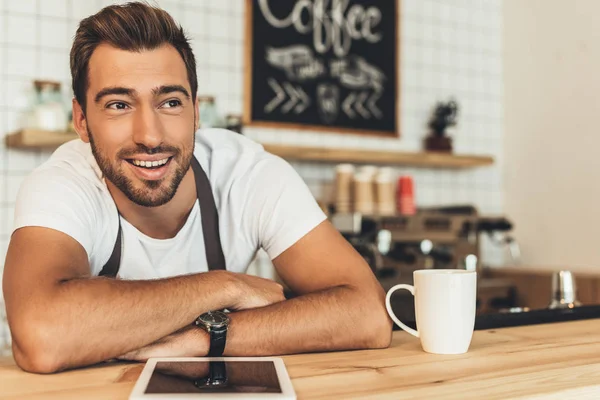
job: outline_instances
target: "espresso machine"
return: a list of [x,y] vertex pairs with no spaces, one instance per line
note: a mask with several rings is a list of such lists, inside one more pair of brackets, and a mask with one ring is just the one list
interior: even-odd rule
[[[468,205],[419,209],[414,215],[397,215],[389,216],[365,215],[358,213],[339,213],[331,216],[331,222],[365,259],[386,291],[398,283],[413,284],[413,271],[421,269],[462,269],[478,271],[478,312],[483,313],[497,309],[514,307],[516,300],[514,289],[509,283],[496,280],[485,280],[480,253],[481,235],[486,234],[492,238],[493,242],[508,247],[513,263],[518,264],[519,252],[518,246],[510,235],[512,223],[504,217],[488,217],[480,215],[475,207]],[[414,305],[412,296],[407,291],[397,291],[392,300],[392,305],[400,319],[414,320]]]

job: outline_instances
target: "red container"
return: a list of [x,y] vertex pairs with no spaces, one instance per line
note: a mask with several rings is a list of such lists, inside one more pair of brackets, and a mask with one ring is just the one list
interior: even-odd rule
[[397,190],[397,194],[396,198],[397,202],[397,210],[399,214],[406,215],[414,215],[416,212],[414,197],[414,181],[412,176],[401,176],[398,181]]

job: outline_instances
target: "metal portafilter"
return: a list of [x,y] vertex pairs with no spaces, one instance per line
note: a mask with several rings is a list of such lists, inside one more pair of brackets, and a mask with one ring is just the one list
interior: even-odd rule
[[560,271],[553,274],[552,279],[552,293],[551,302],[549,306],[550,309],[567,308],[573,308],[582,304],[576,299],[577,290],[573,274],[569,271]]

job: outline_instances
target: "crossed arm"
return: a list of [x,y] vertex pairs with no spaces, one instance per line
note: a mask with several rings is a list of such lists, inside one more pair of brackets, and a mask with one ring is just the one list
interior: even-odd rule
[[[387,348],[391,339],[392,325],[385,310],[383,290],[362,258],[326,220],[276,258],[274,264],[280,277],[299,297],[284,301],[281,286],[274,282],[241,274],[219,271],[152,281],[122,281],[90,277],[85,251],[69,236],[44,228],[23,228],[14,233],[9,247],[3,283],[9,322],[13,337],[13,351],[17,362],[23,369],[33,372],[46,373],[92,364],[112,358],[143,360],[153,356],[202,356],[208,353],[209,342],[206,333],[190,325],[200,313],[214,309],[229,308],[233,310],[225,351],[226,356],[252,356],[367,348]],[[43,257],[37,252],[25,251],[32,246],[45,249]]]
[[[386,314],[383,290],[362,259],[338,234],[328,223],[323,223],[276,259],[273,263],[281,277],[299,297],[258,308],[232,313],[225,354],[227,356],[252,356],[367,348],[383,348],[388,346],[391,339],[392,325]],[[186,328],[147,346],[124,355],[122,359],[143,360],[151,357],[168,356],[205,356],[209,349],[208,335],[195,327]]]

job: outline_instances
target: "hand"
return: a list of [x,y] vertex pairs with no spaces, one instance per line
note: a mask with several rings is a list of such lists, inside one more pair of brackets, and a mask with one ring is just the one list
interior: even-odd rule
[[119,357],[120,360],[141,361],[145,361],[149,358],[156,357],[202,357],[207,355],[209,350],[209,338],[207,333],[200,328],[195,326],[187,326],[155,342],[136,350],[134,350]]
[[235,311],[263,307],[285,300],[283,286],[272,280],[244,274],[235,274],[239,284],[239,289],[237,297],[234,304],[230,308]]

